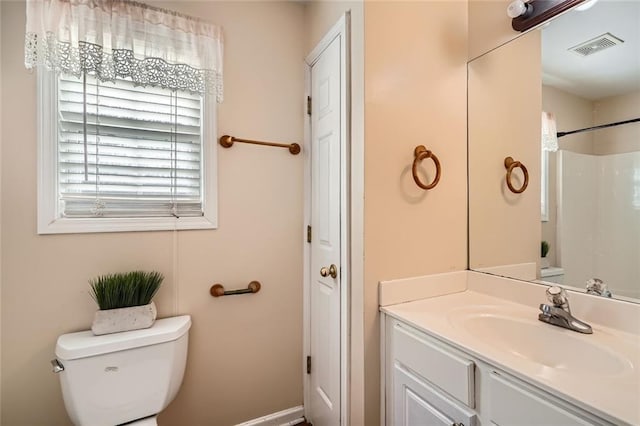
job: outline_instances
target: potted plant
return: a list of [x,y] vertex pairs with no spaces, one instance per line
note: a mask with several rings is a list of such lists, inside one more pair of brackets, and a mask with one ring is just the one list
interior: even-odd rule
[[549,243],[548,242],[543,240],[541,243],[541,268],[548,268],[550,265],[549,261],[546,257],[549,251],[550,247]]
[[92,326],[93,333],[99,335],[151,327],[155,321],[157,314],[155,305],[152,301],[164,278],[159,272],[132,271],[124,273],[117,273],[100,276],[89,281],[90,287],[90,293],[100,309],[96,312]]

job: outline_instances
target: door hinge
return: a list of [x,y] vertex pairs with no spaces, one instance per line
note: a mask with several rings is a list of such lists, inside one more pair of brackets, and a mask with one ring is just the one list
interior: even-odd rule
[[311,97],[309,96],[307,96],[307,114],[310,116],[312,113],[312,104]]
[[311,243],[312,239],[312,228],[309,224],[307,227],[307,234],[306,238],[308,243]]
[[307,374],[311,374],[311,356],[307,356],[306,361],[306,366]]

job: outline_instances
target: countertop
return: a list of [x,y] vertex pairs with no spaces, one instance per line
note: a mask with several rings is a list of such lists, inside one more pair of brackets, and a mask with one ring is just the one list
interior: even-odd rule
[[[594,334],[586,335],[537,321],[538,306],[529,306],[470,290],[382,307],[381,311],[426,333],[450,344],[485,362],[493,365],[524,381],[528,382],[615,424],[640,425],[640,336],[607,327],[591,322]],[[550,366],[508,349],[509,342],[487,329],[486,333],[478,332],[471,333],[456,320],[470,311],[506,314],[515,320],[528,322],[528,327],[551,327],[543,333],[554,333],[553,338],[572,339],[577,343],[590,344],[596,342],[600,348],[621,355],[624,360],[621,366],[601,366],[608,372],[602,373],[596,365],[578,374],[568,366],[556,365]],[[539,341],[542,348],[549,342]],[[546,349],[553,351],[552,345]],[[583,358],[576,362],[586,362]]]

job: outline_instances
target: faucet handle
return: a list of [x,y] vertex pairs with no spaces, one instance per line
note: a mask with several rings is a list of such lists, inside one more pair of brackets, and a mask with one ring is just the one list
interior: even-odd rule
[[546,295],[549,301],[556,307],[568,307],[568,298],[566,293],[564,289],[560,287],[556,286],[551,286],[546,291]]
[[539,307],[540,312],[541,310],[541,314],[539,315],[550,316],[552,307],[546,304],[540,304]]

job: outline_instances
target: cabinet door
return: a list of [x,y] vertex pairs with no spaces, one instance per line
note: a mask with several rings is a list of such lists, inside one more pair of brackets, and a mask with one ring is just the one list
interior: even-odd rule
[[491,423],[502,426],[537,426],[541,425],[550,426],[590,426],[604,423],[591,419],[587,420],[560,406],[558,402],[537,394],[493,372],[490,377]]
[[432,339],[417,330],[403,324],[397,323],[393,328],[394,358],[409,369],[422,377],[426,378],[429,382],[471,408],[475,407],[474,363],[469,359],[457,355],[449,348],[444,348],[440,345],[435,344]]
[[399,363],[395,361],[393,369],[393,403],[394,409],[393,426],[452,426],[456,425],[471,426],[476,426],[476,416],[473,411],[464,409],[455,402],[445,397]]

